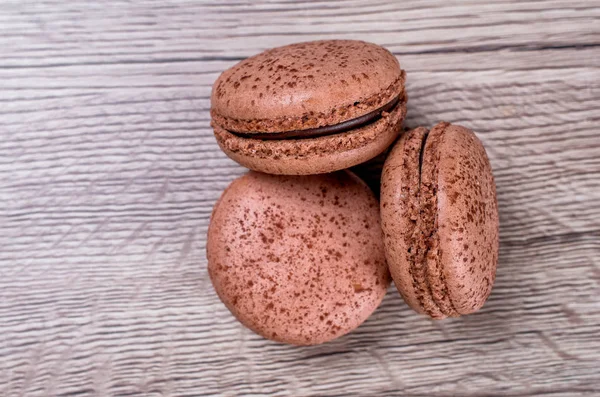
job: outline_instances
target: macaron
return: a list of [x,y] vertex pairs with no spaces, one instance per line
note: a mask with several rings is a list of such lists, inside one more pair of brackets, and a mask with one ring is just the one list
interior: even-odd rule
[[495,278],[499,244],[499,223],[496,190],[491,167],[482,143],[470,129],[443,122],[429,130],[421,127],[405,133],[395,145],[384,163],[381,185],[381,216],[387,262],[396,287],[408,305],[416,311],[437,319],[473,313],[482,307],[491,292]]
[[218,145],[230,158],[250,169],[272,174],[301,175],[326,173],[344,169],[369,160],[384,151],[397,137],[406,112],[405,75],[396,58],[387,50],[377,45],[360,41],[344,40],[326,40],[294,44],[269,50],[240,62],[220,75],[213,86],[211,97],[211,122]]
[[331,340],[347,333],[365,321],[381,302],[391,281],[385,260],[377,199],[363,181],[347,170],[331,174],[304,176],[280,176],[251,172],[233,181],[220,198],[214,208],[209,226],[207,242],[208,271],[215,290],[222,302],[241,323],[263,337],[281,342],[299,345],[313,345]]

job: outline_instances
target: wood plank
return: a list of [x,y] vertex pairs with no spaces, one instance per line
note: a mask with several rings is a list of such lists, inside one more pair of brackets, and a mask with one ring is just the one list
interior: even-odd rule
[[[40,218],[62,213],[60,205],[65,197],[76,196],[76,201],[67,201],[70,208],[78,208],[78,219],[85,219],[86,213],[108,215],[113,212],[97,208],[106,201],[128,203],[132,200],[126,192],[114,198],[110,188],[88,205],[86,192],[93,186],[134,186],[139,183],[159,189],[165,184],[165,173],[169,174],[169,186],[185,186],[193,180],[201,204],[203,220],[208,217],[213,202],[232,177],[243,171],[219,151],[210,129],[208,115],[210,87],[224,63],[218,62],[211,70],[201,69],[201,63],[190,65],[185,71],[172,70],[167,65],[121,65],[117,67],[53,68],[31,77],[22,71],[4,70],[0,74],[11,88],[21,87],[4,110],[0,125],[12,132],[11,137],[0,143],[0,156],[12,178],[4,178],[6,193],[14,194],[12,203],[40,208],[35,213],[16,209],[14,215]],[[475,69],[467,72],[460,70],[455,60],[443,64],[440,59],[454,59],[452,55],[429,54],[406,57],[410,99],[407,126],[431,125],[440,120],[462,123],[476,130],[488,149],[498,185],[503,235],[506,241],[597,230],[600,205],[599,172],[597,119],[600,89],[596,76],[600,75],[594,50],[556,50],[539,54],[547,67],[533,72],[527,69],[532,59],[528,57],[518,62],[512,52],[496,52],[490,62],[490,54],[469,54],[466,63]],[[183,207],[168,211],[188,211],[198,202],[184,202],[185,195],[175,199]],[[137,211],[149,211],[155,204],[151,199],[136,203]],[[45,97],[50,87],[59,87],[57,96]],[[488,70],[496,64],[504,65],[502,70]],[[58,207],[46,203],[51,197]],[[95,82],[93,87],[85,86],[90,80]],[[552,59],[560,66],[555,70]]]
[[462,52],[509,48],[525,49],[562,47],[574,44],[593,47],[599,45],[597,19],[600,15],[599,1],[506,1],[484,4],[480,2],[404,1],[400,4],[389,0],[364,2],[354,0],[330,3],[321,2],[309,7],[295,2],[256,3],[248,2],[227,2],[208,4],[180,1],[156,4],[116,1],[110,7],[84,1],[55,1],[20,3],[6,8],[0,16],[0,41],[4,54],[2,61],[3,67],[33,67],[81,64],[87,65],[113,63],[179,62],[246,57],[266,48],[293,42],[323,38],[358,38],[379,43],[401,54],[432,52]]
[[[200,393],[231,395],[309,393],[341,395],[353,392],[376,396],[400,390],[407,394],[424,395],[488,395],[487,391],[515,395],[549,393],[548,380],[553,380],[555,391],[598,391],[597,350],[600,346],[597,334],[599,315],[597,296],[600,288],[597,262],[600,252],[598,233],[576,241],[543,241],[502,245],[502,261],[493,295],[483,310],[473,316],[441,322],[430,321],[411,312],[392,289],[377,313],[355,332],[324,346],[298,348],[267,342],[239,326],[218,301],[198,260],[198,250],[178,264],[160,261],[160,249],[150,261],[143,250],[135,251],[146,244],[141,240],[115,254],[109,238],[102,243],[100,237],[112,234],[106,229],[93,241],[104,246],[105,254],[95,253],[93,263],[82,257],[66,262],[61,257],[47,262],[43,283],[35,272],[22,272],[18,277],[12,276],[12,286],[3,285],[0,314],[5,324],[0,352],[12,365],[0,378],[6,391],[21,390],[28,395],[60,386],[61,393],[81,392],[87,388],[105,390],[113,394],[142,393],[157,390],[176,395]],[[141,232],[145,240],[157,238],[151,230]]]

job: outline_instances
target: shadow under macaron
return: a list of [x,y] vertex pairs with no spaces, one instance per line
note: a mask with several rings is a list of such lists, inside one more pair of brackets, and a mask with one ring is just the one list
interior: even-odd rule
[[402,135],[411,129],[410,127],[403,126],[400,133],[394,142],[382,153],[368,161],[355,166],[349,169],[363,180],[371,189],[379,201],[380,195],[381,175],[384,164],[387,157],[390,152]]

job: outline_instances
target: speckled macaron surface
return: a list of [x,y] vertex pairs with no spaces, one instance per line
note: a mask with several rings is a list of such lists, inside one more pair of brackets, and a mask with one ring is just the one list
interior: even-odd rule
[[[406,112],[405,74],[395,57],[383,47],[361,41],[343,40],[327,40],[301,43],[271,49],[242,61],[221,74],[214,84],[211,99],[211,117],[216,139],[223,151],[234,160],[251,169],[268,173],[298,175],[330,172],[350,167],[373,157],[385,150],[397,137]],[[368,120],[346,128],[336,128],[363,118]]]
[[381,213],[387,261],[396,286],[406,302],[415,310],[435,318],[453,317],[474,312],[481,308],[491,292],[497,266],[499,239],[499,221],[495,185],[490,164],[483,145],[473,132],[463,127],[440,122],[429,131],[421,127],[404,134],[391,151],[384,165],[381,188]]
[[280,176],[251,172],[235,180],[224,192],[214,208],[208,232],[207,253],[209,274],[218,296],[238,320],[253,331],[269,339],[299,345],[319,344],[343,335],[360,325],[377,308],[386,292],[390,279],[385,260],[377,199],[363,182],[348,170],[337,173],[307,176]]

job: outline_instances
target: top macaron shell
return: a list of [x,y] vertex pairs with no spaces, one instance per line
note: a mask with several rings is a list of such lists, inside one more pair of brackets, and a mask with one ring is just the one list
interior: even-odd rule
[[337,173],[296,177],[278,176],[251,172],[235,180],[222,195],[213,211],[209,228],[207,246],[208,269],[212,283],[220,298],[240,322],[264,337],[282,342],[300,345],[309,345],[322,343],[340,336],[357,327],[377,308],[384,296],[390,281],[383,248],[377,199],[363,181],[350,172],[342,171]]
[[[404,134],[388,156],[382,174],[381,208],[388,264],[397,288],[407,303],[418,312],[428,314],[435,319],[471,313],[482,307],[492,289],[498,256],[498,215],[495,186],[490,165],[484,148],[473,132],[463,127],[441,122],[429,131],[421,127]],[[425,250],[426,256],[415,262],[416,251]],[[421,245],[414,245],[420,238]]]
[[222,73],[213,86],[211,114],[215,123],[225,130],[240,132],[277,132],[308,129],[335,124],[358,117],[384,105],[403,92],[404,84],[404,75],[396,58],[387,50],[379,46],[361,41],[341,40],[328,40],[294,44],[269,50],[247,59]]
[[438,182],[438,231],[440,238],[441,267],[445,270],[445,276],[450,300],[458,314],[472,313],[482,307],[490,294],[495,280],[499,241],[499,222],[496,189],[490,164],[483,145],[471,130],[460,126],[448,125],[443,133],[439,149]]

